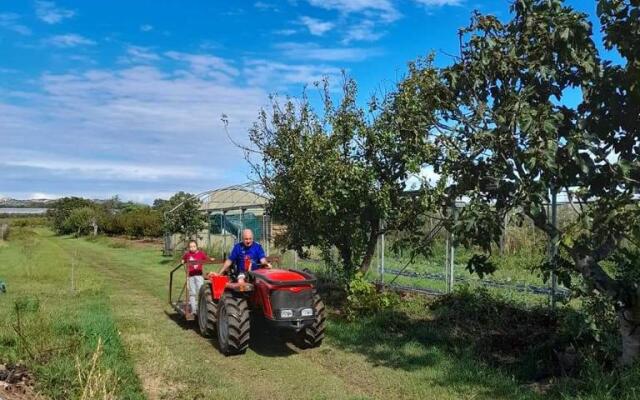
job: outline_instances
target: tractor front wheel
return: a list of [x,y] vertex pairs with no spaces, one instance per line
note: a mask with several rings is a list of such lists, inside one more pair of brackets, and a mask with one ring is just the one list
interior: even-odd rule
[[250,315],[248,303],[246,299],[242,297],[235,296],[231,293],[225,293],[220,300],[218,307],[218,327],[217,331],[220,351],[225,355],[241,354],[245,352],[248,346],[250,337]]
[[306,328],[304,328],[296,334],[296,345],[301,348],[311,348],[320,346],[324,338],[325,324],[325,306],[318,294],[314,294],[314,307],[315,317],[312,325]]
[[199,330],[203,337],[211,337],[215,332],[217,320],[218,306],[212,299],[211,284],[206,283],[200,288],[198,307],[198,314],[197,312]]

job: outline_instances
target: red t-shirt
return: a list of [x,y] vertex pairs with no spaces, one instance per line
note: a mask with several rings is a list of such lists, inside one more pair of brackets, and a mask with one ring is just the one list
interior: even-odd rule
[[[188,251],[183,255],[182,260],[186,263],[193,261],[201,261],[208,260],[208,256],[203,251],[199,250],[195,252]],[[203,275],[203,264],[196,264],[194,265],[188,265],[188,276]]]

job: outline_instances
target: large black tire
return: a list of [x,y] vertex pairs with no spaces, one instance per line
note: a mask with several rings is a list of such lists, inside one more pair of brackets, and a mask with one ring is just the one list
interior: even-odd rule
[[248,346],[250,337],[250,314],[247,300],[243,297],[235,296],[231,293],[225,293],[220,300],[218,306],[218,317],[217,321],[218,343],[221,352],[225,355],[241,354],[245,352]]
[[315,319],[312,325],[306,328],[304,328],[296,334],[296,345],[301,348],[311,348],[320,346],[324,338],[325,328],[325,306],[317,292],[314,296]]
[[197,317],[200,334],[205,337],[210,337],[214,335],[217,324],[218,304],[212,300],[211,285],[206,283],[200,287]]

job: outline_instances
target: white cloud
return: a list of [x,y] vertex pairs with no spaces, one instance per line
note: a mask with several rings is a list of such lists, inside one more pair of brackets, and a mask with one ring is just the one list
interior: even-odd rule
[[45,40],[45,42],[54,46],[64,48],[68,48],[80,46],[94,45],[97,43],[92,40],[77,34],[65,34],[53,36]]
[[[199,171],[196,166],[173,165],[165,163],[153,165],[114,161],[109,162],[92,160],[44,158],[40,157],[36,159],[6,160],[0,161],[0,165],[11,167],[33,168],[43,170],[47,170],[57,174],[72,174],[76,177],[82,177],[106,179],[119,179],[131,181],[151,181],[174,178],[185,179],[203,177],[203,170]],[[211,173],[211,169],[207,169],[207,173]]]
[[277,5],[265,2],[259,1],[258,1],[254,3],[254,7],[260,10],[265,11],[271,10],[274,11],[279,11]]
[[[179,190],[196,191],[246,181],[248,169],[242,153],[229,139],[220,118],[223,113],[229,116],[229,133],[235,142],[246,143],[248,129],[256,119],[260,108],[268,103],[268,93],[276,89],[288,89],[292,85],[298,88],[327,76],[338,79],[340,69],[320,62],[293,64],[263,60],[232,61],[211,55],[176,52],[155,53],[151,48],[128,46],[123,57],[132,62],[111,68],[76,69],[65,73],[46,73],[31,81],[28,89],[16,91],[0,87],[0,180],[5,196],[24,196],[37,192],[105,198],[119,193],[126,198],[148,201]],[[329,57],[319,50],[316,60]]]
[[282,88],[288,85],[295,84],[309,85],[321,81],[324,77],[337,78],[341,73],[341,69],[332,66],[322,65],[294,65],[263,60],[255,60],[247,63],[244,72],[249,85],[263,86],[273,84]]
[[435,173],[432,166],[426,166],[422,167],[420,173],[409,177],[406,182],[406,189],[411,190],[419,189],[423,182],[427,183],[427,184],[432,186],[436,184],[440,179],[442,175]]
[[144,24],[140,26],[140,30],[143,32],[148,32],[153,30],[153,26],[149,24]]
[[[62,74],[45,74],[36,82],[37,88],[32,92],[13,92],[0,90],[0,180],[3,184],[3,193],[11,196],[36,192],[59,192],[95,197],[108,197],[128,190],[143,193],[145,198],[155,199],[159,192],[194,191],[247,180],[242,152],[229,141],[220,118],[223,113],[229,116],[231,136],[238,142],[246,143],[246,131],[255,119],[261,106],[267,104],[268,92],[258,87],[238,85],[176,70],[162,71],[152,66],[136,66],[113,70],[100,69]],[[9,103],[14,98],[20,100],[14,104]]]
[[171,59],[189,64],[190,71],[196,75],[225,80],[229,79],[238,75],[239,71],[228,62],[222,58],[205,54],[195,54],[172,51],[163,53],[165,56]]
[[24,25],[19,23],[20,17],[18,14],[12,13],[0,13],[0,28],[2,28],[18,33],[22,35],[31,35],[31,29]]
[[283,55],[291,59],[304,60],[335,61],[361,61],[374,56],[382,54],[381,50],[376,48],[372,49],[352,47],[322,47],[313,43],[283,43],[275,46],[282,51]]
[[377,14],[379,18],[387,22],[391,22],[399,19],[401,15],[391,0],[307,0],[312,6],[332,10],[336,10],[344,14],[360,13],[367,12],[373,12]]
[[120,58],[119,61],[123,62],[136,63],[148,63],[156,61],[160,59],[159,55],[153,52],[147,47],[129,45],[126,49],[126,56]]
[[429,7],[455,6],[458,6],[462,4],[463,0],[413,0],[420,4]]
[[376,32],[376,25],[373,21],[369,20],[364,20],[360,22],[355,24],[348,28],[344,37],[343,42],[347,44],[356,41],[376,41],[381,38],[385,34],[382,32]]
[[334,23],[313,18],[306,16],[299,17],[299,21],[302,25],[306,26],[310,33],[315,36],[321,36],[328,31],[332,29],[335,25]]
[[38,192],[34,192],[36,193],[32,193],[27,197],[30,199],[57,199],[64,196],[48,193]]
[[402,17],[400,11],[396,8],[395,3],[391,0],[307,0],[310,5],[328,10],[335,10],[340,14],[339,25],[339,29],[343,34],[343,38],[342,43],[350,43],[356,41],[376,41],[384,35],[384,32],[379,32],[379,29],[396,21]]
[[73,17],[76,14],[75,11],[71,10],[64,9],[56,6],[54,2],[50,1],[36,1],[36,16],[41,20],[49,24],[57,24],[65,19]]
[[273,32],[277,35],[288,36],[290,36],[295,34],[298,32],[294,29],[280,29],[282,30],[277,30]]

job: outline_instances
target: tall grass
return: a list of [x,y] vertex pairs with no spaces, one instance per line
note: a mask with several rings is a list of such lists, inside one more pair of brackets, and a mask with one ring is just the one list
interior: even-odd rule
[[[73,255],[45,239],[49,232],[17,227],[13,231],[8,245],[0,249],[0,278],[7,283],[7,293],[0,296],[0,362],[11,363],[23,363],[34,373],[37,391],[52,399],[142,399],[144,396],[130,360],[124,348],[110,310],[107,294],[102,286],[100,277],[93,274],[84,266],[76,262]],[[73,262],[77,264],[73,276],[71,270]]]

